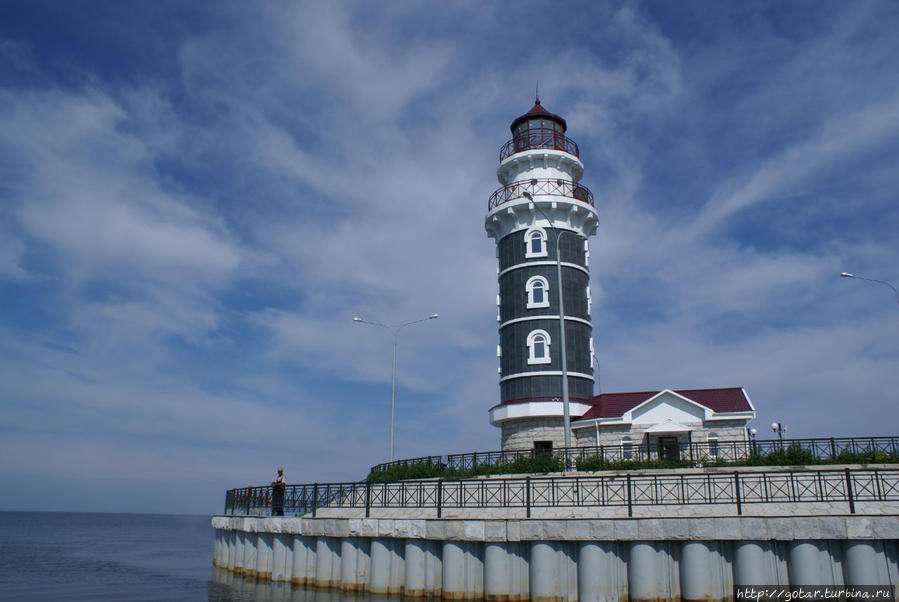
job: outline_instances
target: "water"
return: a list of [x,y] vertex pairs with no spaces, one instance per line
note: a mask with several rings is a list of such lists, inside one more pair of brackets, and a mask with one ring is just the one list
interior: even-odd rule
[[[213,582],[211,561],[213,533],[208,516],[129,515],[123,514],[0,512],[0,600],[209,600],[209,594],[217,589]],[[225,591],[220,599],[228,599]]]
[[260,600],[304,602],[373,602],[387,598],[337,593],[330,591],[296,589],[285,583],[257,584],[212,567],[214,531],[207,516],[123,514],[0,512],[0,600],[33,601],[169,601],[246,602]]

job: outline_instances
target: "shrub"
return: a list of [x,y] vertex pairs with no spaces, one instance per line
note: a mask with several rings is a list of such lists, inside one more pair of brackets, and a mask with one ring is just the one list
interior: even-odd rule
[[837,457],[835,461],[840,464],[857,464],[880,463],[899,463],[899,456],[880,450],[866,450],[859,452],[853,452],[849,450],[843,450]]
[[444,479],[460,479],[486,475],[558,472],[564,470],[563,458],[547,453],[534,456],[521,456],[508,462],[500,464],[479,464],[471,468],[454,468],[439,464],[419,463],[391,466],[384,470],[370,473],[365,480],[369,482],[392,482],[411,479],[421,479],[438,477]]
[[584,458],[577,459],[577,469],[583,471],[616,470],[651,469],[655,468],[679,468],[692,466],[691,461],[685,460],[664,458],[660,459],[609,460],[599,455],[596,455]]

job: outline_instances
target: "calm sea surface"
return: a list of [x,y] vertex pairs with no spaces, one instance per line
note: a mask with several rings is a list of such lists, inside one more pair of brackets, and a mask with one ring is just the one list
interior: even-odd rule
[[254,584],[212,568],[213,534],[209,517],[199,516],[0,512],[0,600],[145,601],[235,601],[269,600],[305,602],[343,602],[343,598],[336,593],[295,590],[284,584]]

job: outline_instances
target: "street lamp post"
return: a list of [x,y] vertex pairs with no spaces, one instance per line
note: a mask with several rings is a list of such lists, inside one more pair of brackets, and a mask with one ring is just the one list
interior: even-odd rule
[[399,333],[404,327],[429,320],[439,318],[438,314],[435,313],[425,318],[404,323],[397,325],[391,325],[368,321],[356,316],[352,317],[354,322],[367,324],[385,328],[393,332],[393,352],[392,375],[391,400],[390,433],[389,438],[389,461],[394,462],[394,440],[396,375],[396,365],[397,343]]
[[897,304],[899,304],[899,290],[889,282],[855,275],[845,272],[843,272],[839,275],[844,278],[851,278],[856,279],[865,280],[878,283],[885,285],[892,289],[897,296]]
[[787,425],[783,423],[773,422],[771,425],[772,430],[777,434],[781,450],[782,452],[784,448],[784,440],[787,434]]
[[571,438],[569,392],[567,364],[567,349],[565,333],[565,318],[559,241],[564,232],[556,228],[543,210],[539,208],[530,192],[524,191],[523,195],[529,202],[529,206],[543,217],[555,234],[556,266],[560,332],[562,379],[563,425],[564,430],[565,464],[566,470],[570,469],[569,449],[571,448]]

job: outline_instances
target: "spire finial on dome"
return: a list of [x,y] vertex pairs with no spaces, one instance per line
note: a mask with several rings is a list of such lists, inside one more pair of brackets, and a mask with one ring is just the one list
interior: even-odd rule
[[535,103],[536,105],[540,105],[539,92],[539,82],[538,80],[536,84],[535,95]]

